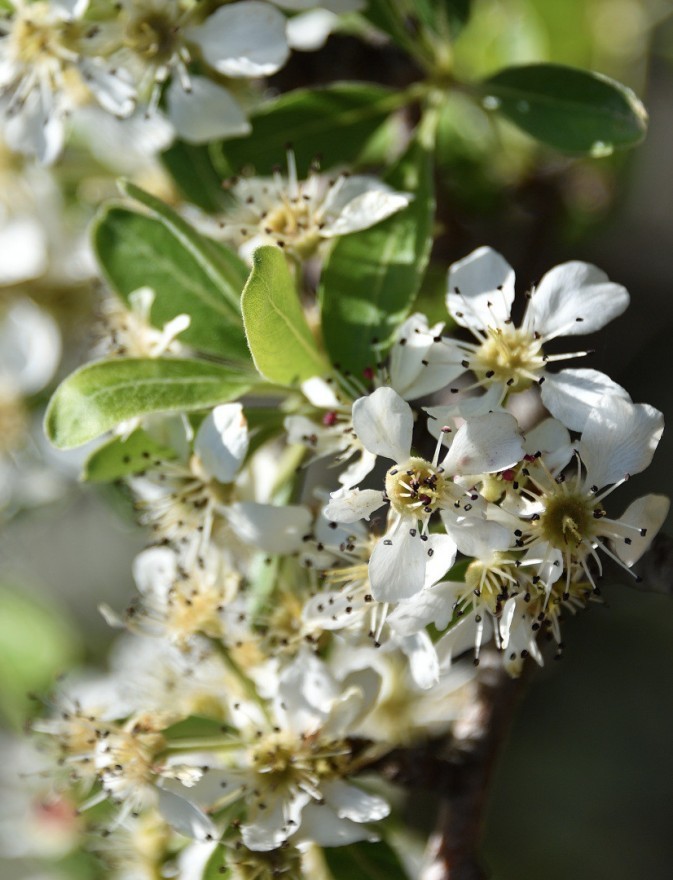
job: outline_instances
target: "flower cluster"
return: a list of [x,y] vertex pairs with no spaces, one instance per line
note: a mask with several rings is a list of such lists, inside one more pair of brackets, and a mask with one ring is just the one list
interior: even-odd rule
[[[154,119],[164,115],[175,133],[190,143],[204,143],[215,139],[247,135],[251,129],[246,113],[236,96],[239,81],[269,76],[279,70],[289,57],[291,43],[301,48],[317,48],[321,39],[302,40],[302,21],[292,20],[291,34],[283,10],[310,9],[317,4],[255,0],[209,4],[205,11],[196,0],[124,0],[113,4],[76,0],[13,0],[3,8],[4,22],[0,39],[0,116],[3,136],[12,149],[35,156],[47,164],[56,160],[64,147],[68,119],[89,105],[97,105],[102,111],[123,120],[139,115]],[[325,37],[332,24],[331,18],[316,24]],[[359,7],[356,3],[335,3],[337,12]],[[304,23],[315,32],[316,21]],[[328,0],[320,5],[329,14]]]
[[[531,292],[520,327],[513,324],[514,274],[501,255],[482,247],[449,268],[446,301],[449,315],[476,340],[464,341],[415,313],[400,324],[387,357],[361,381],[338,373],[312,376],[269,408],[250,399],[220,404],[198,416],[156,415],[122,423],[112,444],[122,455],[128,442],[147,444],[139,456],[124,455],[125,481],[152,540],[133,565],[138,593],[122,614],[104,607],[107,622],[125,630],[106,676],[62,683],[51,713],[34,726],[54,742],[54,754],[79,792],[79,810],[107,807],[100,822],[120,840],[116,858],[134,859],[151,845],[179,876],[200,877],[209,865],[242,877],[309,876],[318,850],[380,837],[377,823],[391,811],[387,792],[366,771],[395,747],[441,734],[468,741],[481,724],[475,717],[479,657],[489,641],[509,675],[519,676],[527,656],[542,664],[544,634],[562,647],[561,618],[599,598],[599,581],[606,558],[629,570],[647,548],[669,509],[665,498],[648,494],[620,513],[610,513],[612,491],[649,465],[663,429],[662,415],[594,369],[547,370],[551,363],[587,353],[550,354],[544,349],[553,338],[596,331],[627,308],[628,293],[590,264],[571,262],[553,268]],[[322,253],[320,240],[372,226],[410,205],[412,198],[366,178],[343,178],[321,191],[317,182],[298,183],[291,157],[289,182],[246,180],[233,186],[240,201],[220,227],[237,242],[272,243],[294,268]],[[184,339],[191,317],[181,313],[159,328],[151,325],[155,291],[142,288],[107,310],[107,357],[168,361],[192,353]],[[536,391],[548,413],[522,428],[509,405],[517,394]],[[241,234],[241,211],[250,212],[246,235]]]

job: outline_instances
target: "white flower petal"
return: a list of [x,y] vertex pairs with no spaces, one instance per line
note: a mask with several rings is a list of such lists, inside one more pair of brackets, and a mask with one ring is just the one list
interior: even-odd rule
[[0,322],[0,383],[22,394],[32,394],[42,389],[53,377],[61,357],[61,340],[58,326],[52,317],[27,298],[23,297],[10,303]]
[[343,178],[331,189],[325,201],[323,219],[325,224],[321,231],[322,236],[328,238],[346,234],[368,228],[406,207],[414,196],[408,193],[396,192],[385,184],[372,178],[354,176]]
[[368,520],[371,514],[386,502],[382,492],[368,489],[364,490],[348,488],[343,489],[332,493],[330,502],[326,507],[323,514],[327,520],[342,523],[351,523],[363,518]]
[[451,516],[442,517],[446,527],[457,545],[458,549],[463,555],[484,560],[489,560],[494,552],[510,549],[515,541],[511,530],[495,522],[473,518],[464,518],[458,523]]
[[372,594],[380,602],[397,602],[411,597],[422,590],[425,580],[425,569],[428,558],[426,541],[421,540],[421,536],[415,527],[415,520],[403,517],[398,527],[393,531],[379,540],[373,550],[369,564],[369,576]]
[[311,513],[306,507],[295,505],[277,506],[252,502],[238,502],[223,509],[233,530],[242,541],[256,547],[266,553],[275,554],[290,554],[300,549],[304,536],[310,532],[312,521]]
[[203,841],[219,838],[219,832],[210,818],[200,809],[184,797],[162,788],[158,788],[159,802],[159,811],[168,824],[179,833],[190,838]]
[[289,52],[285,33],[286,19],[280,12],[267,3],[256,0],[245,0],[230,5],[222,6],[209,16],[203,24],[187,30],[185,39],[198,45],[205,61],[220,73],[232,77],[258,77],[270,75],[279,70],[288,58]]
[[536,642],[535,635],[532,629],[533,622],[525,612],[516,604],[517,600],[513,598],[507,601],[512,603],[511,610],[507,609],[510,622],[507,632],[507,643],[504,655],[504,666],[511,677],[519,677],[523,668],[523,663],[526,656],[531,656],[539,666],[543,666],[543,659]]
[[449,344],[440,343],[435,341],[440,335],[444,325],[440,323],[432,327],[428,326],[426,316],[419,314],[414,314],[403,323],[397,332],[390,356],[390,384],[398,394],[408,400],[417,398],[441,389],[466,370],[460,361],[465,357]]
[[254,851],[268,851],[278,848],[299,825],[302,819],[302,811],[310,799],[309,795],[300,791],[283,797],[284,791],[264,797],[265,809],[250,810],[252,814],[247,823],[241,826],[241,833],[245,846]]
[[177,559],[174,551],[167,547],[151,547],[138,554],[133,563],[133,572],[134,580],[139,591],[146,596],[153,594],[165,601],[171,587],[176,581],[178,573]]
[[578,445],[580,456],[587,469],[586,486],[596,485],[600,488],[642,471],[649,465],[662,434],[664,425],[662,413],[647,404],[633,404],[620,398],[607,398],[601,407],[593,410],[587,419],[581,439]]
[[417,633],[400,638],[397,641],[399,647],[407,657],[409,662],[409,672],[415,684],[423,690],[427,690],[434,686],[439,680],[439,663],[436,651],[428,635],[424,630]]
[[373,842],[379,839],[378,835],[372,831],[364,824],[356,823],[346,819],[340,819],[327,804],[318,805],[311,802],[303,812],[301,826],[292,837],[292,842],[300,848],[308,843],[316,843],[321,846],[326,847],[344,846],[358,841],[365,840]]
[[456,322],[462,326],[479,329],[498,325],[509,318],[514,295],[515,274],[513,270],[500,254],[488,247],[480,247],[463,259],[450,266],[448,277],[447,308]]
[[453,582],[442,582],[422,591],[407,602],[401,603],[388,615],[387,622],[396,633],[402,636],[410,635],[420,631],[429,624],[433,624],[440,631],[447,627],[453,618],[454,604],[458,595],[464,588],[464,584]]
[[402,462],[410,456],[413,425],[413,415],[410,406],[390,387],[381,387],[368,396],[360,398],[353,403],[353,427],[358,437],[367,450],[375,454],[391,459],[396,462]]
[[524,452],[522,436],[516,419],[508,413],[490,413],[469,418],[457,431],[443,464],[448,474],[476,474],[497,472],[515,464],[523,458]]
[[370,794],[355,786],[338,779],[322,783],[321,790],[326,802],[337,814],[341,818],[349,819],[355,822],[362,822],[379,821],[390,814],[390,806],[384,799],[376,795]]
[[36,156],[43,165],[51,165],[62,152],[65,140],[65,123],[61,108],[56,106],[54,97],[39,89],[33,89],[22,105],[20,111],[5,120],[3,134],[8,146],[12,149],[22,153]]
[[[629,544],[623,540],[611,540],[614,550],[623,562],[630,567],[638,561],[648,548],[667,517],[670,506],[670,501],[666,496],[651,494],[633,501],[617,522],[636,528],[632,530],[622,529],[624,536],[629,539]],[[643,535],[639,534],[641,530],[647,532]]]
[[527,454],[534,455],[539,452],[543,455],[545,466],[555,473],[561,470],[572,458],[574,447],[567,429],[558,419],[548,418],[526,434],[525,438],[524,447]]
[[[472,611],[460,617],[453,623],[448,631],[435,645],[442,671],[450,668],[454,658],[471,649],[475,648],[478,640],[480,645],[484,643],[492,636],[492,627],[490,617],[480,614],[481,620],[478,624],[476,618],[476,612]],[[481,627],[481,637],[477,640],[477,633]]]
[[315,407],[326,409],[338,409],[341,403],[335,393],[333,385],[318,377],[313,377],[301,383],[302,392]]
[[136,92],[130,77],[123,68],[118,69],[113,72],[102,67],[98,60],[81,56],[78,65],[83,74],[86,83],[99,105],[107,112],[122,118],[130,116],[134,112],[136,105]]
[[376,464],[376,456],[364,449],[363,449],[360,455],[346,468],[341,472],[338,478],[339,483],[345,488],[349,489],[361,482],[373,469]]
[[427,554],[425,586],[428,587],[437,582],[454,564],[457,550],[455,541],[447,534],[435,533],[428,536],[427,547],[428,551],[433,551]]
[[13,216],[0,229],[0,285],[8,285],[39,277],[47,270],[49,259],[47,233],[37,217],[29,216]]
[[324,8],[310,10],[295,16],[287,21],[286,34],[288,44],[291,49],[301,51],[314,51],[322,47],[330,34],[339,21],[338,16]]
[[282,673],[279,680],[276,701],[276,711],[278,716],[285,719],[285,726],[299,735],[322,728],[331,711],[333,704],[341,695],[333,676],[326,665],[312,653],[302,652]]
[[202,423],[197,433],[194,444],[194,450],[199,457],[206,473],[223,483],[229,483],[234,480],[242,464],[248,449],[249,441],[247,424],[241,403],[230,403],[215,407]]
[[476,396],[466,396],[458,399],[455,403],[448,406],[423,407],[429,418],[427,424],[429,433],[438,440],[441,435],[447,446],[451,440],[451,434],[447,435],[442,432],[442,427],[447,426],[455,428],[466,419],[479,415],[484,415],[490,412],[504,412],[501,403],[504,396],[504,387],[500,382],[489,385],[484,394]]
[[606,396],[618,397],[630,402],[628,392],[601,372],[591,369],[566,369],[557,374],[547,374],[541,388],[542,402],[551,414],[571,430],[582,431],[589,413],[596,407],[600,406]]
[[629,294],[623,286],[610,282],[606,274],[593,265],[576,260],[556,266],[544,275],[529,301],[524,325],[544,337],[560,335],[576,335],[593,333],[624,312],[629,303]]
[[229,92],[224,88],[203,77],[193,76],[191,80],[191,90],[186,92],[177,77],[173,79],[167,91],[168,116],[176,131],[181,138],[189,143],[195,144],[204,143],[215,139],[247,135],[251,132],[251,127],[242,109]]

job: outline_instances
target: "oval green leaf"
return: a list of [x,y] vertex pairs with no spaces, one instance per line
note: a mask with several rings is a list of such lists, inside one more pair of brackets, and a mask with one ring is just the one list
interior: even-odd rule
[[632,90],[602,75],[558,64],[531,64],[505,69],[481,83],[482,105],[485,109],[497,111],[531,136],[561,151],[598,156],[609,155],[613,150],[632,147],[643,139],[647,126],[647,112]]
[[234,361],[245,362],[248,358],[239,306],[240,293],[247,277],[247,269],[235,254],[217,243],[205,238],[160,201],[129,185],[128,193],[140,199],[153,214],[140,213],[122,206],[109,206],[100,212],[93,229],[93,243],[104,275],[114,290],[126,301],[131,293],[141,287],[150,286],[156,294],[151,313],[152,323],[159,328],[182,312],[190,315],[190,326],[180,334],[180,340],[201,351]]
[[283,385],[293,385],[311,377],[323,375],[329,368],[317,348],[304,314],[283,251],[273,246],[263,246],[256,250],[253,257],[253,268],[243,293],[241,303],[246,334],[254,362],[260,374],[269,381]]
[[154,413],[185,412],[208,408],[233,399],[246,392],[255,382],[251,376],[214,363],[187,359],[143,359],[130,358],[98,361],[84,366],[65,379],[53,395],[45,415],[45,431],[51,442],[58,448],[65,449],[76,447],[96,438],[124,421]]
[[313,160],[319,157],[322,168],[355,160],[369,138],[390,113],[406,102],[401,94],[379,86],[354,83],[338,83],[323,88],[297,89],[259,108],[250,118],[252,134],[243,139],[228,139],[220,144],[211,146],[211,155],[218,165],[218,170],[224,177],[237,173],[244,167],[252,166],[257,174],[268,174],[285,161],[288,140],[291,140],[300,174],[305,174]]
[[335,245],[323,269],[319,291],[323,337],[332,362],[341,369],[360,375],[365,368],[374,366],[390,336],[407,315],[420,286],[430,252],[434,203],[432,179],[432,157],[430,151],[415,141],[388,177],[388,182],[400,189],[414,192],[414,198],[408,207],[369,229],[342,237]]

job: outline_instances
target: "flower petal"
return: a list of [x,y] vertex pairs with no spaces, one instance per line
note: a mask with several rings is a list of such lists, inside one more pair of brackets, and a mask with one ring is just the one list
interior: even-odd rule
[[322,784],[321,789],[326,802],[337,814],[341,818],[349,819],[355,822],[362,822],[379,821],[390,814],[390,806],[383,798],[370,794],[355,786],[337,779]]
[[256,0],[245,0],[229,5],[220,7],[206,19],[204,23],[186,30],[186,39],[198,45],[205,61],[220,73],[232,77],[258,77],[270,75],[279,70],[288,58],[289,52],[285,33],[286,21],[284,16],[270,4]]
[[453,582],[444,582],[425,589],[408,601],[400,604],[388,615],[387,621],[393,630],[401,636],[406,636],[418,632],[431,623],[439,630],[445,629],[453,619],[454,605],[457,597],[464,588],[464,584]]
[[344,488],[331,494],[331,500],[326,507],[323,513],[326,519],[336,522],[345,523],[351,523],[363,518],[369,520],[370,515],[386,502],[382,492],[375,490],[348,489]]
[[450,266],[448,277],[447,308],[456,322],[462,326],[477,329],[498,325],[509,318],[514,295],[515,274],[513,270],[500,254],[488,247],[480,247],[463,259]]
[[209,817],[201,810],[187,799],[173,792],[159,787],[158,791],[159,799],[159,810],[164,819],[179,833],[190,838],[203,841],[219,838],[219,833],[217,828]]
[[216,139],[246,135],[250,133],[251,127],[242,109],[229,92],[224,88],[203,77],[192,76],[191,81],[191,90],[187,93],[176,76],[167,89],[168,116],[176,131],[181,138],[189,143],[195,144],[204,143]]
[[360,176],[341,177],[337,183],[329,192],[324,205],[322,236],[328,238],[350,233],[368,228],[406,207],[413,197],[410,193],[397,192],[377,179]]
[[391,387],[381,387],[366,397],[359,398],[353,405],[353,427],[358,437],[367,450],[375,454],[400,462],[408,458],[410,454],[413,424],[413,415],[410,406]]
[[448,474],[470,474],[493,473],[512,466],[523,458],[524,452],[522,436],[516,419],[508,413],[490,413],[469,418],[458,430],[446,456],[443,465]]
[[135,559],[133,565],[133,572],[134,580],[139,591],[145,595],[155,595],[163,601],[167,598],[170,589],[177,579],[178,571],[177,558],[175,552],[167,547],[150,547],[139,554]]
[[575,431],[582,431],[587,418],[592,410],[601,404],[606,396],[619,397],[630,402],[628,392],[601,372],[591,369],[566,369],[555,375],[547,373],[541,388],[542,402],[552,415],[560,421],[568,428]]
[[664,425],[662,413],[647,404],[633,404],[620,398],[607,398],[601,407],[593,410],[587,418],[582,437],[578,445],[580,456],[587,469],[586,486],[596,485],[600,488],[642,471],[649,465],[662,434]]
[[434,686],[439,680],[439,663],[436,652],[431,640],[425,631],[418,632],[398,639],[398,645],[409,661],[409,672],[415,684],[423,690],[427,690]]
[[629,294],[623,286],[610,282],[607,275],[595,266],[583,262],[573,261],[556,266],[544,275],[529,301],[524,324],[528,328],[546,338],[562,335],[577,335],[593,333],[624,312],[629,303]]
[[633,501],[617,522],[626,526],[631,526],[635,529],[622,529],[624,536],[629,539],[629,543],[610,539],[615,551],[622,561],[630,567],[636,563],[646,551],[666,519],[670,506],[670,499],[661,495],[651,494]]
[[428,557],[427,543],[422,540],[416,528],[410,528],[416,521],[403,517],[398,527],[393,531],[379,540],[373,550],[369,564],[369,576],[372,594],[380,602],[397,602],[411,597],[422,590],[425,580],[425,570]]
[[303,813],[301,826],[292,837],[292,842],[300,848],[309,843],[316,843],[324,847],[344,846],[359,841],[364,840],[373,842],[379,839],[378,835],[369,829],[367,825],[353,822],[347,819],[340,819],[328,805],[311,803],[306,808]]
[[249,441],[247,424],[241,403],[230,403],[215,407],[202,423],[195,438],[194,449],[200,459],[206,473],[223,483],[229,483],[234,480],[242,464],[248,449]]
[[303,537],[310,531],[312,520],[311,512],[305,507],[296,505],[277,506],[252,502],[238,502],[223,509],[232,528],[241,540],[269,554],[290,554],[300,549]]

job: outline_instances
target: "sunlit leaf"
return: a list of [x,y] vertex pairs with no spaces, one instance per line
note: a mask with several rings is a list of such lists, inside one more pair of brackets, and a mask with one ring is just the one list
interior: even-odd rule
[[321,305],[323,338],[333,363],[343,369],[360,374],[365,368],[374,366],[378,358],[376,346],[384,346],[397,326],[405,318],[418,291],[430,252],[434,199],[432,181],[432,159],[429,151],[416,141],[391,173],[388,181],[399,189],[414,192],[414,198],[408,207],[369,229],[343,237],[336,244],[327,261],[322,274],[319,292]]
[[497,111],[533,137],[559,150],[596,156],[608,155],[616,149],[632,147],[643,139],[647,126],[647,113],[642,103],[630,89],[602,75],[557,64],[532,64],[504,69],[481,83],[482,105],[485,109]]
[[237,255],[223,246],[201,235],[163,203],[129,184],[125,189],[151,211],[151,215],[115,205],[103,209],[94,224],[93,241],[104,275],[116,292],[124,299],[140,287],[151,287],[156,294],[151,313],[152,323],[158,327],[180,314],[190,315],[190,326],[180,334],[180,340],[199,350],[233,361],[248,361],[239,304],[240,295],[247,276],[247,269]]
[[53,395],[45,417],[45,430],[52,443],[59,448],[67,449],[86,443],[125,421],[152,413],[182,412],[212,407],[235,398],[249,389],[254,381],[253,377],[220,365],[198,360],[164,358],[151,359],[121,358],[95,362],[84,366],[66,378]]
[[254,362],[261,375],[272,382],[284,385],[291,385],[326,372],[329,367],[319,352],[305,317],[284,255],[280,249],[272,246],[264,246],[254,251],[253,268],[242,295],[242,308],[246,334]]
[[368,139],[391,112],[405,102],[398,93],[377,85],[353,83],[337,83],[326,87],[294,90],[259,108],[250,118],[253,129],[252,134],[243,139],[228,139],[218,146],[212,144],[212,155],[220,154],[218,170],[223,175],[238,173],[242,167],[252,167],[258,175],[269,174],[276,166],[285,164],[287,145],[291,141],[300,173],[304,175],[314,159],[319,158],[322,169],[355,160]]

